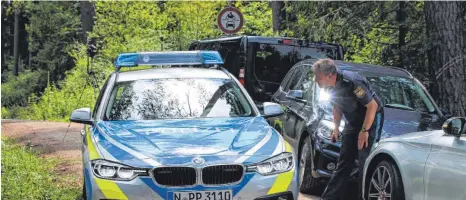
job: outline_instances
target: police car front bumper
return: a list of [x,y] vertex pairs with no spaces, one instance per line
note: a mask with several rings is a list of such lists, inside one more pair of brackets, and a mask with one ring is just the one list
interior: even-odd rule
[[[230,185],[209,186],[203,185],[197,185],[190,187],[167,187],[158,185],[152,176],[137,177],[130,181],[119,181],[103,179],[97,177],[92,173],[89,162],[85,164],[84,172],[86,191],[88,199],[127,199],[176,200],[174,199],[187,200],[251,200],[255,199],[260,200],[278,199],[297,200],[298,193],[297,169],[295,168],[289,171],[280,174],[264,176],[256,172],[248,172],[244,174],[242,180],[238,183]],[[214,198],[212,195],[210,198],[205,195],[201,198],[196,197],[196,195],[192,195],[185,198],[179,198],[173,193],[182,192],[215,192],[218,191],[227,191],[231,192],[231,198]]]

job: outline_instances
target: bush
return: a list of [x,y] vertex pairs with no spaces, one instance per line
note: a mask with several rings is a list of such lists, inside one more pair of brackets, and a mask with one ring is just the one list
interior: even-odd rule
[[2,107],[25,106],[27,105],[27,101],[29,96],[34,93],[42,90],[46,87],[47,83],[47,73],[40,71],[25,71],[20,73],[18,77],[13,76],[12,73],[8,76],[8,81],[1,84],[1,95]]
[[31,151],[27,146],[23,147],[22,146],[14,145],[11,141],[2,139],[2,160],[1,158],[2,172],[1,180],[2,182],[1,193],[2,199],[75,199],[80,196],[81,188],[75,188],[61,184],[52,172],[53,166],[59,163],[58,160],[52,159],[42,159],[37,157],[35,152]]

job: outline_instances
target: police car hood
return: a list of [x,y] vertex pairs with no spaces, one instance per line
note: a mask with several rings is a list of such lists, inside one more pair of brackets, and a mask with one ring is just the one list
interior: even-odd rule
[[97,124],[99,130],[96,135],[98,148],[103,149],[114,159],[118,161],[134,161],[140,159],[152,159],[163,164],[177,164],[188,163],[196,156],[203,156],[207,161],[218,162],[255,162],[270,156],[284,145],[282,139],[275,130],[274,131],[262,117],[238,117],[236,118],[210,118],[182,120],[127,121],[102,121]]

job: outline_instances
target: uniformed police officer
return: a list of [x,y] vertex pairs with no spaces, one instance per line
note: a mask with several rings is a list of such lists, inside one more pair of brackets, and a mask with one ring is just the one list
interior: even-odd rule
[[[346,71],[340,71],[331,59],[319,59],[312,67],[315,76],[315,80],[320,88],[324,88],[329,91],[331,101],[333,106],[333,114],[335,126],[339,128],[342,115],[346,118],[347,122],[342,133],[342,143],[337,166],[322,196],[323,200],[332,199],[342,199],[346,191],[349,177],[351,173],[356,159],[359,159],[359,190],[358,194],[361,195],[363,169],[365,161],[370,152],[372,145],[380,139],[383,122],[383,106],[379,98],[372,89],[368,81],[362,76],[354,72]],[[339,129],[335,128],[331,136],[332,143],[338,141],[339,135]]]

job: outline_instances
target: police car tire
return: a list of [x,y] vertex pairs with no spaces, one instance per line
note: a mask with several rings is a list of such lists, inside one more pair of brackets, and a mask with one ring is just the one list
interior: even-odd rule
[[404,188],[403,185],[401,175],[396,164],[391,161],[385,160],[380,161],[377,166],[366,175],[366,180],[365,199],[369,199],[369,192],[370,182],[373,175],[377,169],[381,167],[385,167],[387,169],[390,176],[390,180],[392,185],[391,192],[390,190],[391,198],[389,199],[404,200],[405,200]]
[[301,158],[302,152],[309,152],[306,159],[305,168],[304,176],[302,182],[300,186],[300,192],[306,194],[310,194],[317,193],[317,191],[316,191],[320,185],[320,181],[312,176],[312,156],[313,158],[312,151],[312,144],[310,136],[307,136],[303,142],[300,152],[299,162],[301,165]]

